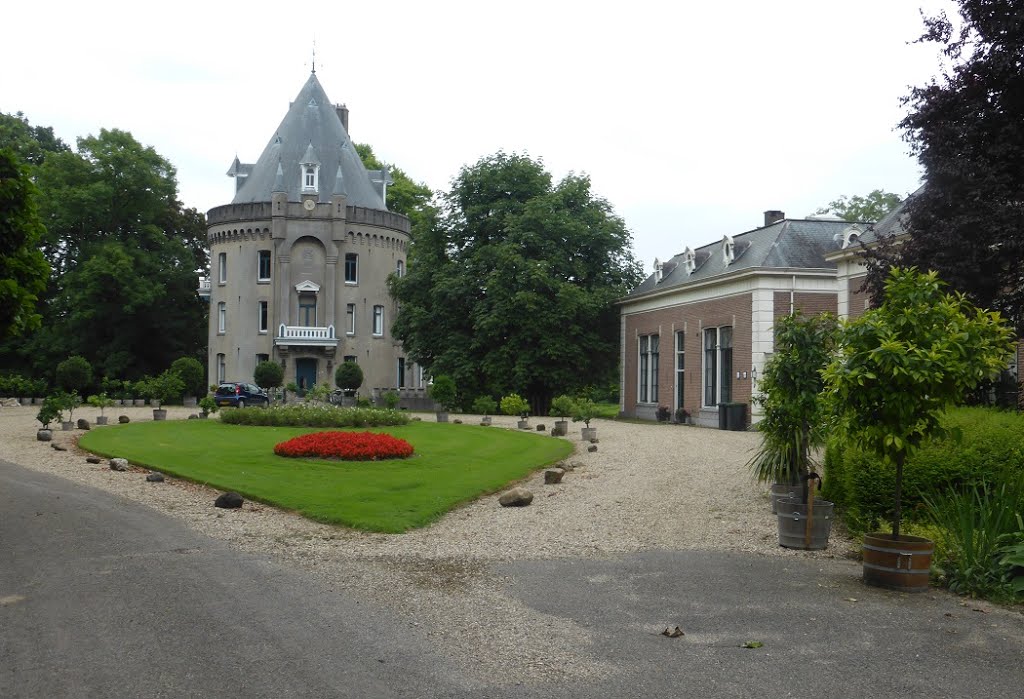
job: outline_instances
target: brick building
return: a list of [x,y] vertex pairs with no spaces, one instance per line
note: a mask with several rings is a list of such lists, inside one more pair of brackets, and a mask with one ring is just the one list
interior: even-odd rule
[[718,426],[720,403],[743,403],[748,420],[758,420],[756,407],[751,413],[751,397],[757,392],[757,378],[772,351],[774,320],[797,309],[806,314],[840,311],[836,262],[825,257],[848,244],[867,227],[832,218],[786,219],[782,211],[766,211],[763,226],[693,250],[688,248],[665,263],[655,260],[655,272],[621,301],[621,361],[620,412],[627,416],[654,419],[659,406],[687,409],[696,424]]

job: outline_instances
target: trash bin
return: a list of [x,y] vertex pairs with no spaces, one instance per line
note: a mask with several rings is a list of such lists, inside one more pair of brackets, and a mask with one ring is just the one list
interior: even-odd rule
[[[728,403],[724,404],[725,410],[725,429],[732,431],[742,431],[746,430],[746,412],[747,404],[743,403]],[[720,416],[720,423],[722,421]]]

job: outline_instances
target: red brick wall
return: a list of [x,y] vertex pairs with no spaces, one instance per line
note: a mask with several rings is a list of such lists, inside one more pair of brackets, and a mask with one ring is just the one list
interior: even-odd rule
[[[837,313],[838,299],[834,293],[826,293],[796,292],[793,296],[793,306],[802,312],[803,316],[812,316],[824,312]],[[789,315],[791,296],[789,291],[776,291],[773,298],[774,306],[774,318],[778,318]]]
[[750,383],[752,324],[752,297],[749,293],[726,298],[694,303],[626,316],[625,326],[624,367],[624,413],[635,417],[637,410],[638,335],[660,334],[658,383],[659,389],[658,404],[674,409],[676,404],[675,389],[676,374],[675,331],[685,330],[685,371],[683,406],[695,416],[701,407],[703,379],[702,372],[703,363],[702,328],[726,326],[733,326],[733,371],[748,371],[748,379],[733,379],[732,391],[733,401],[750,403]]
[[861,316],[867,308],[870,301],[870,296],[863,287],[866,277],[865,275],[852,277],[847,280],[848,288],[849,310],[848,318],[852,319]]

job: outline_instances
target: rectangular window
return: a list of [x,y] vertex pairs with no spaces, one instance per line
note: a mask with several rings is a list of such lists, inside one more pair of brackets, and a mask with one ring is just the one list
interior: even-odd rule
[[647,335],[639,337],[639,373],[638,400],[642,403],[656,403],[658,399],[659,340],[659,335]]
[[225,284],[227,280],[227,266],[226,253],[221,252],[218,256],[218,280],[220,284]]
[[400,278],[404,275],[404,260],[398,260],[396,264],[396,276]]
[[223,334],[226,332],[226,302],[218,302],[218,333]]
[[356,284],[358,281],[358,255],[354,253],[346,253],[344,262],[345,280],[345,284]]
[[218,383],[224,382],[226,379],[226,358],[225,354],[217,354],[217,365],[216,363],[217,379]]
[[731,402],[732,372],[732,327],[725,326],[720,328],[709,328],[704,331],[704,406],[709,407],[715,407],[720,403]]
[[676,402],[675,406],[677,409],[684,406],[684,389],[685,367],[685,335],[684,331],[676,331]]
[[397,361],[397,388],[405,388],[405,370],[406,372],[405,358],[400,357]]
[[350,362],[357,363],[357,357],[354,355],[347,355],[343,357],[343,362]]
[[270,360],[269,354],[261,353],[257,353],[255,358],[257,367],[261,363],[266,362]]
[[307,327],[316,327],[316,305],[315,301],[308,301],[300,300],[299,307],[299,313],[298,318],[300,325]]
[[266,301],[258,301],[258,329],[259,333],[268,333],[268,311],[269,303]]
[[271,277],[271,252],[268,250],[260,250],[258,253],[258,281],[270,281]]
[[347,304],[346,309],[346,331],[348,335],[355,335],[356,331],[356,304]]
[[381,305],[375,305],[373,308],[373,335],[378,336],[383,335],[384,319],[384,307]]

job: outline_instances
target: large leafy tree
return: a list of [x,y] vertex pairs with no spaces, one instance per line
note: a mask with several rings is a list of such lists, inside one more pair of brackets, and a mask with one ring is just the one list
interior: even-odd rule
[[355,144],[356,150],[365,166],[371,169],[381,169],[388,168],[394,182],[387,190],[387,206],[390,210],[404,215],[410,218],[413,237],[424,227],[432,224],[437,212],[432,203],[434,194],[424,183],[416,182],[400,168],[393,165],[385,165],[375,154],[371,146],[367,144]]
[[925,85],[913,88],[905,100],[911,110],[899,125],[925,170],[925,187],[906,204],[908,238],[899,246],[889,246],[871,266],[870,279],[875,298],[881,298],[888,267],[894,263],[936,270],[942,278],[981,306],[1000,310],[1015,326],[1018,333],[1024,332],[1024,273],[1020,270],[1024,254],[1024,63],[1024,12],[1015,0],[958,0],[958,17],[938,16],[925,18],[925,32],[919,41],[940,46],[945,59],[942,73]]
[[[53,269],[40,309],[44,319],[42,327],[29,337],[1,348],[5,361],[45,376],[60,359],[72,354],[82,355],[102,374],[130,378],[159,373],[180,356],[203,356],[205,337],[204,307],[197,294],[198,272],[206,266],[204,217],[178,203],[174,167],[151,148],[140,145],[128,132],[102,129],[99,135],[79,139],[76,151],[42,148],[45,156],[32,172],[40,191],[39,212],[45,227],[39,246]],[[15,125],[11,134],[25,136]],[[9,117],[0,123],[12,124]]]
[[36,208],[35,198],[36,190],[30,179],[29,172],[16,156],[13,150],[0,149],[0,339],[10,335],[20,335],[39,327],[41,317],[36,308],[38,299],[45,289],[49,270],[44,257],[37,248],[45,232]]
[[522,155],[497,153],[462,169],[443,198],[441,215],[414,238],[409,274],[392,282],[392,290],[401,307],[393,329],[413,359],[427,366],[434,375],[451,375],[464,398],[482,394],[505,395],[514,391],[529,397],[534,414],[544,414],[553,395],[576,391],[588,385],[607,383],[618,367],[618,311],[613,302],[641,281],[641,269],[630,251],[631,235],[607,201],[592,194],[589,178],[570,174],[555,185],[541,162]]
[[896,207],[902,200],[899,195],[877,188],[866,195],[855,195],[851,196],[843,195],[816,210],[814,214],[834,214],[847,221],[854,222],[877,222]]

